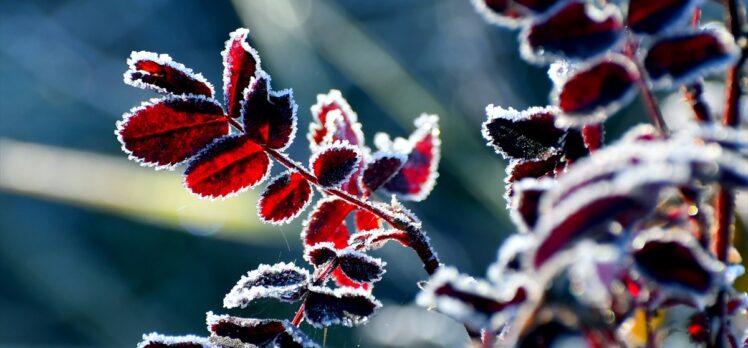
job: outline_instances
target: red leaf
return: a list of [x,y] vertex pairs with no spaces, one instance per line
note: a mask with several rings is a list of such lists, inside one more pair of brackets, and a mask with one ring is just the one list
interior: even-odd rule
[[361,178],[363,186],[370,192],[374,192],[378,189],[400,171],[408,157],[397,153],[380,152],[375,153],[366,165]]
[[350,327],[364,323],[367,319],[377,308],[381,307],[381,303],[375,299],[372,295],[361,290],[348,288],[339,288],[334,290],[323,287],[315,287],[311,287],[306,299],[305,306],[304,316],[308,323],[316,328],[320,328],[338,324]]
[[614,55],[606,58],[601,61],[581,69],[562,84],[555,89],[553,98],[563,112],[559,119],[561,123],[575,126],[598,123],[602,121],[608,116],[614,113],[627,103],[632,100],[636,90],[636,82],[639,78],[636,66],[629,59],[622,56]]
[[627,26],[634,32],[638,33],[651,35],[659,33],[669,28],[682,23],[690,16],[693,10],[701,1],[691,0],[660,0],[656,1],[646,0],[629,0],[626,22]]
[[338,186],[350,178],[350,177],[358,167],[361,157],[360,153],[358,149],[346,143],[337,143],[325,146],[312,156],[310,160],[310,168],[322,186],[327,187],[334,187]]
[[360,232],[365,231],[377,229],[381,227],[381,220],[375,215],[367,211],[363,210],[357,210],[354,216],[355,219],[356,231]]
[[301,174],[294,172],[285,172],[274,178],[270,182],[263,193],[258,203],[258,212],[261,219],[265,222],[278,224],[287,222],[298,216],[311,201],[312,191],[310,184]]
[[513,0],[472,0],[472,2],[478,12],[486,21],[502,27],[513,28],[518,27],[527,16],[522,9],[518,8]]
[[489,119],[483,123],[482,130],[483,136],[497,153],[508,159],[536,159],[547,155],[560,149],[567,130],[556,127],[555,122],[559,110],[554,107],[533,107],[521,112],[511,108],[505,109],[498,106],[490,105],[485,108]]
[[549,17],[525,27],[520,35],[522,56],[528,61],[542,63],[553,61],[557,59],[586,60],[605,52],[609,50],[617,44],[623,35],[623,25],[619,18],[619,13],[616,6],[606,6],[602,11],[593,5],[582,1],[571,1]]
[[241,114],[240,102],[242,101],[244,91],[249,85],[251,78],[255,76],[256,71],[260,70],[260,59],[257,51],[247,44],[246,39],[249,33],[249,29],[240,28],[230,34],[230,39],[226,41],[225,48],[222,53],[224,67],[223,78],[223,86],[224,102],[227,108],[227,115],[233,118],[238,118]]
[[344,273],[340,267],[336,267],[333,271],[332,275],[336,283],[340,287],[348,287],[366,290],[369,291],[371,288],[371,284],[367,283],[359,283],[355,281],[350,278]]
[[265,320],[256,319],[242,318],[225,315],[215,315],[211,312],[208,312],[207,317],[208,330],[211,332],[212,336],[237,340],[243,343],[258,345],[262,345],[270,343],[280,335],[285,332],[284,322],[279,320],[263,319]]
[[211,99],[194,96],[186,97],[168,97],[143,103],[141,106],[131,109],[117,125],[116,133],[124,151],[129,154],[131,158],[147,166],[154,166],[158,168],[170,168],[190,158],[215,139],[228,133],[229,127],[221,106]]
[[514,194],[510,202],[510,216],[512,220],[519,228],[522,232],[529,232],[534,228],[539,216],[539,207],[540,199],[545,192],[552,186],[552,180],[541,180],[527,179],[515,183],[514,188]]
[[337,252],[334,244],[330,242],[321,242],[307,248],[304,253],[304,259],[316,268],[317,268],[333,260],[337,259]]
[[242,116],[246,133],[254,141],[274,149],[284,150],[293,140],[296,130],[296,114],[297,106],[293,98],[292,90],[272,91],[270,85],[270,76],[263,71],[259,71],[256,78],[252,79],[249,88],[245,90],[242,106]]
[[511,198],[514,194],[513,185],[520,180],[527,178],[533,178],[552,177],[555,171],[560,164],[561,156],[560,154],[552,154],[538,160],[513,160],[506,168],[506,172],[507,174],[505,179],[506,187],[506,196],[507,202],[511,202]]
[[687,294],[694,291],[695,295],[708,293],[718,279],[719,272],[723,269],[723,265],[704,251],[687,231],[678,231],[654,229],[646,232],[638,237],[634,244],[634,249],[631,254],[638,269],[645,277],[658,285],[668,288],[673,291]]
[[137,52],[133,51],[127,62],[129,67],[124,76],[124,82],[129,85],[144,89],[149,89],[162,94],[187,95],[191,94],[212,97],[214,93],[212,85],[200,74],[195,73],[190,69],[180,63],[174,62],[170,56],[165,54],[160,55],[155,53],[143,51]]
[[338,90],[332,90],[326,94],[319,94],[317,97],[317,103],[310,108],[315,121],[310,124],[308,136],[311,150],[315,153],[319,147],[332,144],[336,141],[345,141],[354,146],[363,146],[364,142],[364,136],[356,114]]
[[652,45],[647,52],[644,61],[644,67],[656,87],[666,88],[688,83],[702,77],[709,72],[720,72],[729,66],[737,56],[738,50],[733,38],[723,27],[712,27],[700,31],[663,38]]
[[441,153],[441,141],[439,137],[438,117],[434,115],[423,115],[415,120],[416,129],[409,138],[407,142],[408,151],[403,151],[408,155],[408,159],[399,172],[383,185],[388,192],[395,194],[402,200],[420,201],[426,198],[433,188],[438,176],[437,169]]
[[185,185],[194,193],[204,197],[223,197],[234,194],[255,186],[264,180],[270,172],[270,161],[267,155],[260,146],[243,136],[234,135],[225,137],[217,141],[199,153],[190,163],[185,172]]
[[328,197],[328,198],[320,200],[304,223],[304,227],[301,236],[305,246],[309,247],[322,242],[331,242],[339,249],[345,248],[348,244],[349,233],[344,223],[345,218],[355,207],[342,200],[334,197]]

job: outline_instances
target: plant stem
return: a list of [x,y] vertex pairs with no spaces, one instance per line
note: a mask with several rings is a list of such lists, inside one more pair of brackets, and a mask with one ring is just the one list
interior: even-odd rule
[[695,115],[697,120],[701,122],[711,122],[712,120],[711,114],[708,106],[703,98],[703,83],[704,82],[700,81],[684,87],[684,92],[686,100],[690,105]]
[[[729,69],[726,78],[726,93],[725,108],[722,121],[725,126],[738,128],[740,122],[740,98],[743,93],[740,83],[742,76],[742,69],[748,53],[748,46],[746,42],[745,23],[745,11],[741,4],[738,0],[726,0],[726,23],[740,48],[740,56],[734,66]],[[734,193],[730,188],[720,187],[715,204],[716,215],[715,242],[715,253],[719,261],[727,263],[730,249],[735,206]],[[724,289],[720,289],[715,306],[719,324],[713,347],[720,347],[725,346],[729,323],[726,312],[727,295]]]
[[632,36],[628,41],[624,50],[626,54],[634,63],[637,69],[638,75],[637,83],[649,115],[654,125],[660,132],[663,137],[668,137],[669,131],[663,117],[656,100],[646,81],[643,67],[636,56],[636,52],[638,49],[638,43]]
[[297,172],[301,175],[308,181],[327,194],[333,195],[355,206],[360,209],[371,213],[385,221],[393,227],[399,230],[406,232],[410,238],[410,247],[416,252],[423,264],[424,268],[429,275],[433,275],[441,264],[436,254],[431,246],[428,238],[417,223],[407,219],[398,216],[373,205],[370,202],[362,200],[339,189],[331,188],[327,188],[320,184],[316,177],[311,173],[302,165],[290,159],[283,154],[274,149],[263,146],[265,151],[269,154],[277,161],[289,169]]

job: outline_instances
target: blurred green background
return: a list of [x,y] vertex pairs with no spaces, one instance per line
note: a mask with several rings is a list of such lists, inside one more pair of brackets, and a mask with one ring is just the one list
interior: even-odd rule
[[[204,75],[220,90],[222,66],[219,53],[230,32],[241,26],[250,28],[250,40],[260,53],[264,68],[274,77],[274,89],[293,88],[300,111],[300,135],[305,134],[316,94],[339,88],[358,114],[369,142],[378,130],[405,137],[412,129],[412,120],[423,111],[442,116],[443,156],[438,183],[427,202],[407,205],[422,219],[443,261],[481,277],[501,240],[513,231],[504,210],[503,190],[504,162],[484,145],[479,132],[486,104],[493,103],[518,108],[546,104],[549,88],[544,69],[530,66],[518,59],[515,33],[484,24],[467,0],[246,0],[220,1],[134,0],[124,1],[76,0],[22,1],[0,0],[0,347],[133,347],[144,333],[154,331],[172,334],[205,334],[205,311],[258,317],[291,316],[295,307],[267,301],[238,312],[221,310],[222,298],[242,274],[261,263],[300,260],[299,222],[284,226],[260,225],[255,212],[256,191],[226,201],[206,202],[189,195],[182,187],[180,172],[155,172],[127,160],[113,134],[114,124],[130,108],[155,95],[122,84],[122,76],[130,50],[147,50],[167,54]],[[417,281],[426,277],[413,253],[390,245],[376,254],[389,262],[388,273],[374,292],[387,305],[370,324],[358,329],[332,329],[327,333],[303,327],[314,337],[333,347],[452,347],[464,344],[464,331],[443,317],[412,306]],[[615,130],[644,120],[638,103],[610,122],[609,129]],[[300,136],[290,150],[292,157],[303,161],[309,155],[305,136]]]

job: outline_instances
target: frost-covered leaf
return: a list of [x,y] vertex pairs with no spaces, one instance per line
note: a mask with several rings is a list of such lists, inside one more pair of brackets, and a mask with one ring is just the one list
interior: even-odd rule
[[358,149],[350,144],[343,142],[336,142],[336,143],[322,147],[310,159],[310,168],[320,184],[325,187],[334,187],[338,186],[350,178],[350,177],[357,169],[362,158]]
[[142,340],[137,346],[137,348],[219,348],[218,346],[213,344],[206,338],[191,335],[181,336],[167,336],[155,333],[143,335]]
[[289,171],[281,174],[272,179],[267,186],[261,196],[257,206],[260,218],[265,222],[278,224],[287,222],[298,216],[311,201],[313,192],[310,184],[300,173]]
[[224,297],[224,308],[246,307],[252,301],[259,298],[274,298],[286,302],[294,302],[299,300],[306,290],[309,280],[309,273],[305,270],[298,267],[291,263],[279,263],[271,266],[271,265],[260,264],[257,269],[249,272],[247,275],[243,276],[228,294]]
[[334,244],[330,242],[322,242],[314,245],[306,249],[304,255],[304,259],[314,266],[318,267],[332,261],[336,261],[338,256],[336,248]]
[[501,245],[497,253],[497,260],[488,267],[487,276],[488,280],[497,286],[504,284],[507,278],[512,277],[518,274],[524,274],[529,268],[527,264],[528,257],[537,244],[537,240],[536,236],[530,233],[511,234]]
[[260,59],[257,51],[250,47],[246,41],[249,33],[249,29],[240,28],[230,34],[230,39],[226,41],[224,50],[222,53],[224,67],[223,74],[223,87],[224,103],[227,108],[227,115],[233,118],[237,118],[241,116],[241,108],[240,103],[244,96],[243,94],[249,85],[251,80],[260,69]]
[[599,123],[603,121],[633,99],[636,89],[636,82],[639,78],[636,66],[628,58],[618,55],[610,55],[601,60],[585,67],[581,68],[561,85],[557,85],[554,90],[552,98],[562,111],[559,122],[565,125],[576,126]]
[[381,219],[375,215],[368,211],[364,210],[357,210],[354,216],[356,231],[358,232],[377,229],[381,227],[382,223]]
[[147,166],[154,166],[159,169],[172,168],[190,158],[215,139],[228,133],[229,126],[220,105],[211,99],[199,96],[178,96],[152,100],[132,109],[124,115],[124,119],[118,122],[116,133],[124,151],[133,159]]
[[[605,135],[604,128],[601,122],[597,124],[592,124],[584,126],[580,135],[585,148],[588,150],[587,153],[588,155],[590,149],[597,149],[603,146]],[[567,141],[568,144],[568,138]]]
[[483,137],[488,141],[488,145],[492,146],[497,153],[508,159],[535,159],[546,156],[550,153],[555,152],[561,148],[566,131],[555,126],[555,119],[558,113],[558,109],[551,107],[542,108],[534,107],[520,112],[512,108],[506,109],[492,104],[486,107],[487,121],[483,122],[482,131]]
[[657,34],[668,30],[676,26],[681,25],[689,18],[693,11],[702,1],[700,0],[659,0],[655,1],[647,0],[629,0],[626,21],[626,25],[635,33],[651,35]]
[[371,159],[367,162],[362,174],[361,180],[364,187],[370,192],[374,192],[395,175],[396,175],[407,161],[407,156],[397,153],[389,153],[381,151],[374,154]]
[[241,114],[247,136],[256,142],[274,149],[283,150],[291,144],[295,135],[297,126],[297,106],[294,100],[292,90],[288,89],[279,91],[272,91],[270,84],[270,76],[260,69],[252,79],[249,86],[244,92],[244,98],[241,104]]
[[539,207],[540,199],[545,192],[552,186],[553,180],[539,180],[528,178],[515,183],[513,186],[514,189],[512,199],[508,202],[510,207],[509,212],[511,218],[520,231],[525,232],[532,231],[539,216]]
[[[263,346],[272,342],[281,334],[285,332],[284,320],[242,318],[226,315],[216,315],[208,311],[206,320],[209,333],[211,331],[211,341],[228,345],[230,340],[237,341],[248,344]],[[240,346],[240,344],[235,344],[235,346]]]
[[664,88],[670,88],[689,83],[710,73],[720,72],[727,68],[737,57],[738,49],[732,36],[723,27],[713,26],[701,30],[662,38],[656,42],[648,49],[644,58],[643,64],[655,87]]
[[321,328],[336,325],[342,325],[350,327],[364,323],[374,312],[377,308],[381,307],[381,303],[374,298],[371,294],[363,290],[346,287],[340,288],[333,290],[328,288],[312,286],[306,298],[304,313],[304,317],[309,324],[317,328]]
[[511,316],[510,312],[514,311],[528,299],[528,293],[525,288],[517,285],[504,289],[495,287],[490,283],[461,274],[455,268],[443,266],[434,274],[417,297],[416,302],[421,306],[434,309],[464,324],[468,327],[476,331],[483,329],[496,329],[496,324],[504,324],[500,321]]
[[515,1],[511,0],[471,0],[477,11],[487,22],[495,24],[502,27],[515,28],[521,25],[524,21],[528,19],[528,15],[521,9],[516,6]]
[[347,228],[345,228],[344,221],[350,212],[354,210],[354,206],[338,198],[332,196],[327,198],[320,200],[312,210],[303,225],[301,237],[306,247],[312,246],[318,243],[327,242],[332,242],[336,248],[342,249],[346,247],[349,236]]
[[262,182],[270,173],[271,161],[261,147],[242,135],[232,135],[220,139],[205,148],[194,157],[185,171],[185,186],[195,194],[205,197],[223,197],[240,192],[246,189],[251,188]]
[[396,241],[406,247],[410,245],[411,239],[407,233],[396,229],[378,229],[374,230],[368,230],[359,232],[351,236],[348,243],[353,246],[359,245],[363,246],[365,250],[377,249],[383,246],[387,241]]
[[380,259],[369,256],[364,253],[349,249],[342,250],[338,254],[338,259],[339,267],[348,278],[358,283],[370,283],[380,281],[385,271],[384,266],[387,264]]
[[[384,184],[383,188],[403,200],[420,201],[426,198],[435,185],[438,174],[437,170],[441,154],[441,148],[440,131],[438,125],[438,116],[423,114],[413,122],[417,128],[406,141],[396,141],[389,151],[397,152],[408,155],[408,159],[399,172]],[[397,148],[398,143],[402,144],[403,149]],[[380,150],[388,150],[381,147]]]
[[561,154],[555,153],[536,160],[513,160],[506,168],[506,176],[505,181],[506,185],[505,198],[509,204],[514,194],[514,184],[522,179],[533,178],[552,177],[557,169],[562,158]]
[[594,57],[611,49],[619,42],[623,35],[623,25],[620,18],[620,14],[616,6],[608,5],[601,9],[588,2],[578,0],[569,2],[549,16],[545,17],[525,27],[520,35],[522,57],[531,62],[538,63],[549,63],[557,59],[568,59],[574,61],[583,61]]
[[723,265],[706,253],[688,231],[669,231],[658,229],[652,229],[636,237],[632,243],[632,249],[631,254],[637,269],[648,280],[659,287],[667,288],[677,293],[692,295],[703,295],[714,289],[714,284],[718,281],[720,272],[724,269]]
[[354,146],[364,146],[364,136],[359,122],[357,114],[353,111],[348,103],[338,90],[332,90],[326,94],[319,94],[317,97],[317,103],[311,107],[311,111],[314,118],[314,122],[310,123],[308,138],[312,152],[316,152],[321,146],[330,145],[338,141],[345,141]]
[[208,311],[207,318],[208,329],[211,333],[210,341],[222,347],[247,347],[247,345],[265,347],[288,348],[319,348],[322,347],[310,339],[306,334],[286,320],[260,319],[243,318],[226,315],[215,315]]
[[143,51],[133,51],[127,61],[129,68],[124,75],[124,82],[129,85],[140,88],[152,90],[162,94],[185,95],[202,95],[206,97],[213,97],[214,92],[213,87],[202,75],[194,72],[180,63],[174,62],[170,56],[165,54],[159,54]]

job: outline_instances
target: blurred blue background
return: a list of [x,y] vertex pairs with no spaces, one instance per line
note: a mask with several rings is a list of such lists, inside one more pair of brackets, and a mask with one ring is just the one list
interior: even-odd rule
[[[299,222],[285,226],[264,226],[257,221],[255,209],[256,191],[217,203],[200,201],[183,190],[179,172],[156,172],[126,160],[112,131],[123,113],[154,95],[122,84],[122,76],[131,50],[147,50],[167,54],[202,74],[220,88],[222,67],[219,53],[229,33],[240,26],[249,27],[251,44],[259,50],[264,68],[273,76],[275,89],[293,88],[300,111],[300,134],[304,134],[311,117],[308,110],[318,94],[339,88],[362,120],[368,144],[378,130],[405,137],[412,129],[412,120],[422,112],[441,114],[443,155],[438,183],[427,202],[409,205],[423,221],[443,261],[481,277],[501,240],[511,231],[502,201],[504,162],[484,145],[479,132],[486,104],[492,103],[519,108],[546,104],[549,87],[544,70],[519,61],[515,33],[489,26],[481,20],[467,0],[393,0],[371,1],[341,0],[244,0],[222,1],[136,0],[122,1],[78,0],[0,1],[0,315],[0,347],[133,347],[144,333],[154,331],[172,334],[205,334],[205,311],[258,317],[291,316],[295,307],[267,301],[242,311],[222,311],[223,296],[244,273],[261,263],[300,260]],[[412,306],[417,281],[426,277],[414,254],[397,246],[389,246],[376,254],[389,262],[388,273],[374,292],[387,306],[369,325],[356,329],[331,328],[325,342],[331,347],[380,346],[455,347],[465,342],[464,332],[445,318]],[[642,120],[639,104],[611,122],[611,130]],[[300,135],[289,152],[302,162],[309,155],[305,137]],[[324,332],[303,326],[314,337],[322,341]]]

